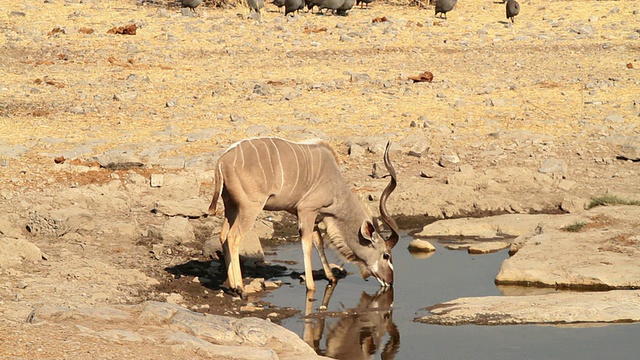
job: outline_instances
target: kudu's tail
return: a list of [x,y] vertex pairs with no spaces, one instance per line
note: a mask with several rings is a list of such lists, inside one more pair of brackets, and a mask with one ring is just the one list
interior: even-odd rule
[[221,166],[218,164],[215,171],[214,180],[214,186],[215,190],[212,201],[209,207],[208,212],[210,216],[216,215],[217,206],[218,200],[222,191],[224,184],[224,180],[222,174]]

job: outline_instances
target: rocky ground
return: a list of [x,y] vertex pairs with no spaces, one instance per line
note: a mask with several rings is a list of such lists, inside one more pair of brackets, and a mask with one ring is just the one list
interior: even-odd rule
[[[203,245],[219,229],[219,218],[204,217],[212,192],[212,171],[216,156],[239,138],[271,135],[295,139],[322,137],[337,149],[343,172],[356,191],[373,205],[386,181],[372,176],[372,164],[381,162],[381,151],[387,140],[394,140],[393,157],[400,179],[389,209],[405,226],[423,224],[429,220],[487,214],[569,213],[595,225],[574,236],[550,224],[547,232],[504,233],[521,236],[510,268],[530,267],[536,260],[534,248],[543,249],[542,256],[556,253],[554,233],[565,242],[602,238],[603,244],[578,245],[579,250],[624,255],[622,262],[632,269],[638,266],[628,262],[638,250],[637,221],[618,208],[604,208],[599,216],[581,212],[593,197],[611,195],[628,202],[640,201],[639,7],[636,1],[524,1],[514,26],[504,20],[504,5],[480,1],[459,2],[446,21],[433,17],[433,8],[374,3],[368,10],[353,9],[347,17],[303,13],[286,19],[269,4],[260,22],[246,18],[248,11],[241,7],[231,9],[200,8],[196,15],[168,6],[138,5],[135,1],[17,1],[0,4],[0,353],[4,358],[173,358],[175,350],[205,357],[221,355],[200,340],[230,347],[246,340],[215,341],[188,326],[187,321],[208,325],[214,314],[241,317],[251,313],[276,322],[292,310],[275,309],[253,297],[247,303],[219,293],[224,276],[208,255],[216,251]],[[176,303],[212,315],[200,318],[185,310],[181,321],[169,303],[162,309],[169,313],[160,324],[139,318],[150,301]],[[265,214],[255,236],[270,238],[295,234],[288,222],[277,214]],[[306,351],[279,348],[263,339],[252,343],[276,351],[265,357],[298,357]],[[525,280],[534,284],[557,281],[552,271]],[[109,33],[110,29],[135,24],[135,36]],[[428,71],[433,74],[433,82],[414,82],[408,78]],[[607,259],[603,263],[615,272],[621,258]],[[257,269],[257,274],[282,271],[275,265]],[[603,267],[588,267],[592,279]],[[611,288],[637,288],[636,282]],[[102,330],[104,320],[115,325]]]

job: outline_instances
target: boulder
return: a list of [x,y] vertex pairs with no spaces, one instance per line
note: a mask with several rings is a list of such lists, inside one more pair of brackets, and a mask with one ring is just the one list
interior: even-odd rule
[[42,260],[42,254],[40,249],[34,244],[23,238],[4,237],[0,235],[0,269],[8,268],[19,265],[24,261],[31,262],[36,262]]
[[170,217],[163,225],[161,231],[161,238],[164,245],[171,246],[182,244],[191,243],[195,241],[195,233],[193,227],[187,218],[181,217]]

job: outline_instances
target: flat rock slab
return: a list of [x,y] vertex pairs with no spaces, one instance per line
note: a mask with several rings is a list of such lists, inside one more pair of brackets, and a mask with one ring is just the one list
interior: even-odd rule
[[532,285],[552,287],[600,290],[611,289],[631,289],[640,288],[640,236],[637,231],[640,214],[640,206],[611,206],[595,208],[585,213],[586,219],[570,223],[581,228],[571,232],[557,226],[547,226],[542,222],[537,231],[517,239],[520,248],[515,255],[504,261],[496,278],[496,284],[515,285]]
[[[501,238],[507,236],[519,236],[527,233],[535,229],[538,224],[551,221],[559,216],[555,215],[546,215],[509,214],[496,216],[480,218],[464,218],[441,220],[437,221],[425,226],[422,231],[416,234],[418,236],[433,237],[442,236],[452,236],[473,237],[487,239]],[[566,222],[573,221],[567,218]]]
[[432,315],[418,317],[415,321],[431,324],[448,325],[461,325],[465,324],[488,325],[544,324],[616,323],[640,322],[640,291],[615,290],[606,292],[562,292],[545,295],[525,296],[500,296],[460,298],[433,306],[428,309]]

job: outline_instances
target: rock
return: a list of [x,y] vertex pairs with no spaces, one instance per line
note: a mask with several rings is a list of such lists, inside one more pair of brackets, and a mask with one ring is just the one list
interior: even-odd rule
[[29,151],[29,148],[23,145],[16,145],[12,146],[2,145],[0,142],[0,157],[7,157],[12,159],[16,159],[18,158],[25,153]]
[[354,144],[349,147],[349,157],[352,158],[361,158],[365,153],[365,149],[359,145],[358,144]]
[[271,86],[268,84],[255,84],[253,91],[254,94],[263,95],[261,96],[266,96],[271,94]]
[[183,217],[171,217],[162,225],[162,241],[165,246],[174,246],[179,244],[183,244],[195,242],[195,235],[193,227],[189,221],[189,220]]
[[436,250],[434,246],[428,241],[419,239],[415,239],[410,242],[408,246],[408,250],[411,252],[433,252]]
[[542,164],[538,171],[541,173],[545,174],[549,173],[566,174],[568,173],[568,166],[566,160],[554,159],[546,159]]
[[[188,350],[199,355],[213,359],[241,359],[245,360],[272,359],[319,359],[311,347],[294,333],[268,321],[255,318],[236,319],[229,317],[196,313],[175,304],[148,301],[137,305],[127,305],[72,309],[60,307],[46,306],[35,308],[30,318],[30,323],[41,323],[45,321],[58,324],[73,323],[84,336],[93,336],[119,343],[123,341],[138,342],[145,341],[160,350],[167,346],[179,357],[184,355],[181,351]],[[177,294],[169,295],[179,301],[181,296]]]
[[14,223],[6,219],[0,215],[0,237],[13,238],[17,239],[23,237],[20,228],[14,225]]
[[[551,287],[589,289],[623,289],[640,287],[640,259],[637,255],[640,251],[640,238],[636,231],[637,220],[640,216],[640,206],[608,206],[594,208],[577,215],[562,215],[538,226],[539,230],[530,233],[520,239],[523,243],[515,255],[504,261],[496,278],[496,284],[537,285]],[[571,231],[565,230],[570,226],[576,229]]]
[[168,295],[166,299],[166,302],[170,304],[178,304],[184,303],[184,297],[180,294],[176,293],[172,293]]
[[42,260],[42,254],[40,249],[34,244],[23,238],[17,238],[0,236],[0,269],[4,269],[16,266],[25,261],[28,262],[37,262]]
[[276,352],[270,349],[264,349],[246,346],[233,346],[217,345],[186,333],[178,331],[170,333],[163,342],[172,345],[171,349],[177,358],[184,356],[185,352],[190,352],[213,359],[253,360],[278,360],[279,358]]
[[576,213],[584,211],[590,200],[583,198],[569,195],[564,197],[560,207],[562,210],[568,213]]
[[354,42],[355,40],[350,36],[346,34],[342,34],[344,35],[340,35],[339,40],[342,42]]
[[365,73],[348,73],[351,82],[369,82],[372,80],[370,75],[369,75]]
[[416,236],[432,237],[445,236],[452,236],[471,237],[489,239],[500,238],[506,236],[517,236],[527,234],[535,230],[540,223],[547,223],[559,227],[557,224],[567,224],[578,219],[574,217],[570,218],[555,217],[551,215],[545,215],[508,214],[481,218],[464,218],[440,220],[425,226]]
[[475,324],[480,325],[542,324],[616,323],[635,321],[640,321],[640,291],[611,291],[607,292],[562,292],[543,295],[470,297],[457,299],[429,307],[430,315],[417,318],[416,321],[430,324],[449,325]]
[[576,184],[576,182],[571,180],[561,179],[558,184],[558,189],[565,191],[568,191],[572,189]]
[[264,282],[265,282],[263,278],[255,278],[254,280],[253,278],[249,284],[245,286],[245,291],[250,294],[253,293],[258,293],[263,291],[264,289]]
[[136,91],[128,91],[130,92],[126,92],[114,94],[113,99],[119,101],[132,101],[138,98],[138,92]]
[[162,186],[164,182],[164,178],[163,174],[151,174],[150,177],[150,186],[155,188],[162,187]]
[[457,166],[460,162],[460,159],[457,154],[442,154],[439,159],[438,164],[442,167],[449,168]]
[[192,218],[199,218],[208,215],[209,201],[202,198],[193,198],[191,199],[183,200],[179,201],[175,200],[161,200],[155,203],[151,212],[172,217],[178,216]]
[[144,164],[140,156],[137,155],[135,150],[131,149],[115,149],[87,159],[91,162],[97,162],[101,167],[114,170],[118,170],[142,167]]
[[617,114],[612,114],[607,116],[606,116],[604,120],[605,123],[610,123],[619,124],[624,123],[624,116]]
[[94,216],[92,212],[83,208],[73,207],[64,208],[50,211],[42,210],[34,210],[29,213],[27,223],[27,229],[31,234],[35,235],[54,236],[59,237],[69,233],[77,233],[81,235],[86,235],[92,233],[95,227]]
[[634,161],[640,161],[640,137],[628,137],[623,143],[620,148],[620,151],[618,157],[629,160]]
[[504,249],[509,247],[511,243],[503,242],[481,242],[483,243],[474,244],[468,247],[468,254],[487,254],[497,252]]

